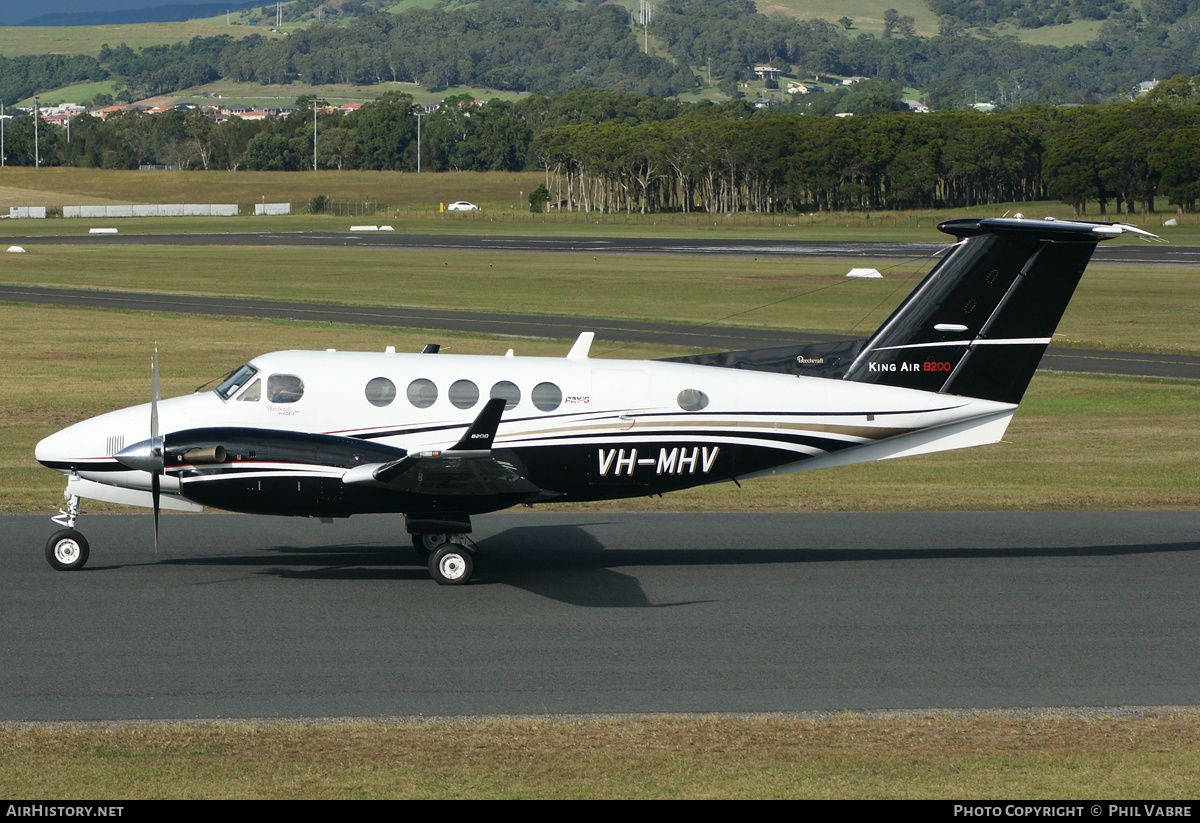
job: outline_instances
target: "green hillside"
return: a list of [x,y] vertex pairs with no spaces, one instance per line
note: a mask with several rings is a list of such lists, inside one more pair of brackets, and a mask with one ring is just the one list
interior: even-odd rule
[[919,36],[932,36],[938,33],[938,19],[923,0],[897,0],[878,2],[867,0],[842,0],[838,3],[831,0],[762,0],[756,4],[759,12],[769,16],[782,14],[803,19],[820,18],[834,23],[845,16],[853,21],[852,33],[865,32],[877,35],[881,34],[884,28],[883,13],[886,8],[894,8],[899,14],[914,17]]
[[244,12],[235,12],[230,15],[231,24],[227,24],[225,16],[181,22],[168,22],[95,26],[44,26],[40,27],[6,26],[0,27],[0,55],[11,57],[23,55],[59,54],[69,55],[78,54],[97,55],[104,44],[115,45],[124,43],[135,49],[187,41],[194,37],[210,37],[226,35],[238,38],[256,34],[271,38],[279,38],[285,35],[271,33],[268,29],[244,24],[251,18]]

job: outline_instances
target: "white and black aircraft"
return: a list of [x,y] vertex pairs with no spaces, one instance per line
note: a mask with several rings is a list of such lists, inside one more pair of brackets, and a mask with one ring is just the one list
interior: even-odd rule
[[160,401],[155,362],[152,402],[82,421],[39,442],[37,461],[68,476],[65,507],[55,519],[63,528],[49,538],[45,555],[57,570],[81,569],[88,559],[89,543],[75,527],[81,497],[154,509],[156,544],[159,508],[197,510],[209,506],[237,512],[334,518],[360,513],[399,512],[437,583],[458,585],[471,579],[477,549],[468,538],[471,516],[525,503],[598,500],[657,494],[705,484],[988,444],[1000,440],[1098,242],[1136,228],[1117,224],[999,218],[952,220],[938,227],[959,239],[870,339],[644,361],[590,359],[591,333],[582,334],[564,358],[443,355],[432,346],[420,354],[284,351],[258,356],[225,377],[213,390]]

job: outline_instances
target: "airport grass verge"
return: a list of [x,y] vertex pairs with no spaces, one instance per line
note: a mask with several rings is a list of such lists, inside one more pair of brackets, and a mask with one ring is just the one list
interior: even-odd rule
[[[547,178],[543,172],[451,172],[423,173],[380,171],[255,172],[247,171],[134,171],[57,167],[41,168],[9,167],[0,171],[0,204],[44,207],[56,214],[66,205],[149,203],[238,203],[244,216],[258,203],[291,203],[295,214],[285,217],[193,218],[172,223],[171,218],[123,219],[108,222],[139,232],[189,231],[338,230],[355,223],[389,223],[396,231],[556,235],[560,236],[687,237],[938,242],[950,239],[935,230],[942,220],[969,217],[994,217],[1021,213],[1033,218],[1072,219],[1072,208],[1060,202],[1000,203],[953,209],[787,213],[744,212],[606,213],[575,211],[530,214],[527,195]],[[1200,214],[1179,214],[1163,197],[1156,204],[1160,211],[1143,215],[1099,214],[1095,206],[1083,219],[1132,223],[1180,245],[1200,245]],[[0,236],[51,233],[86,233],[88,220],[16,220],[0,225]],[[318,195],[327,196],[345,217],[307,215],[310,203]],[[483,207],[481,212],[466,214],[442,213],[441,205],[465,199]],[[568,192],[552,189],[553,199],[565,198]],[[1174,218],[1178,225],[1164,228],[1163,221]],[[1113,243],[1144,242],[1125,237]]]
[[[348,234],[343,247],[302,247],[105,245],[30,245],[25,254],[5,255],[0,283],[250,298],[341,305],[446,308],[502,314],[560,315],[664,322],[711,332],[724,326],[777,329],[835,334],[849,338],[869,336],[931,267],[934,260],[792,259],[780,256],[646,255],[517,252],[441,250],[362,247]],[[1192,270],[1184,266],[1090,266],[1055,336],[1055,345],[1111,350],[1200,354],[1200,341],[1186,317],[1200,315],[1200,297]],[[846,278],[851,266],[875,265],[885,276],[878,280]],[[685,334],[663,336],[661,347],[687,345]],[[596,352],[617,352],[600,329]]]
[[1060,800],[1105,798],[1195,800],[1200,794],[1194,775],[1200,772],[1200,714],[1188,711],[1122,716],[948,714],[728,717],[714,716],[587,719],[499,718],[322,723],[311,722],[27,725],[0,728],[0,750],[7,754],[0,775],[0,795],[44,800],[437,798],[846,799]]

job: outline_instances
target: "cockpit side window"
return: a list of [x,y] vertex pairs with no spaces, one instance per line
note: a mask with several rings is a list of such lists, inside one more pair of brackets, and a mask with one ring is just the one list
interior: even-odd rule
[[260,371],[250,364],[246,364],[233,372],[218,385],[215,391],[223,400],[227,400]]
[[241,402],[255,402],[260,399],[261,391],[261,381],[256,379],[237,399]]
[[269,402],[276,403],[294,403],[301,399],[304,393],[304,383],[298,376],[286,374],[272,374],[267,380],[267,397]]

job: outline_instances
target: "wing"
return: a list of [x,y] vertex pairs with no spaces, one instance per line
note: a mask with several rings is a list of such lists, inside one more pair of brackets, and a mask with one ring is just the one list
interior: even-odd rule
[[447,509],[485,511],[510,506],[538,495],[542,490],[527,478],[515,457],[498,454],[491,449],[506,401],[501,397],[489,401],[459,441],[449,449],[409,453],[393,461],[358,466],[347,471],[343,478],[344,484],[382,487],[412,498],[416,509],[425,511]]

